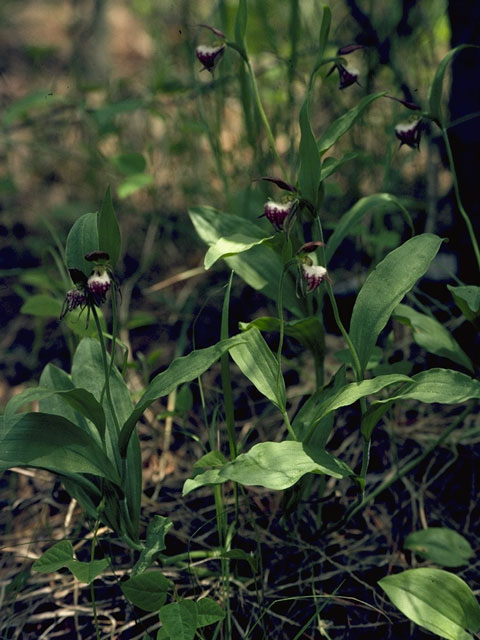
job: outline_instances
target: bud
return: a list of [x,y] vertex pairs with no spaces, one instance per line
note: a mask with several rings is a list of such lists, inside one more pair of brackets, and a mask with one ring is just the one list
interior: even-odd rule
[[318,247],[325,246],[323,242],[319,241],[309,241],[303,245],[298,249],[297,254],[307,253],[311,253],[315,251]]
[[401,146],[404,144],[414,149],[419,149],[421,134],[421,120],[418,118],[409,122],[401,123],[395,126],[395,135],[400,140]]
[[306,263],[303,263],[302,266],[303,275],[306,283],[306,290],[308,294],[313,291],[324,281],[327,276],[327,271],[325,267],[317,265],[310,265]]
[[68,291],[64,302],[60,318],[61,320],[66,314],[66,313],[74,310],[79,307],[84,307],[87,303],[87,297],[84,291],[77,288],[75,288]]
[[205,69],[212,73],[223,55],[226,48],[225,44],[221,44],[221,45],[213,47],[202,45],[198,46],[195,51],[196,55],[199,60],[203,65],[202,71]]
[[93,295],[96,304],[105,302],[106,294],[110,288],[111,284],[111,279],[106,269],[101,266],[96,266],[93,271],[87,282],[87,288],[89,293]]
[[283,231],[295,204],[295,201],[291,201],[284,203],[280,203],[269,201],[264,204],[264,215],[274,227],[276,231]]
[[340,82],[339,85],[339,89],[342,90],[356,83],[358,84],[359,71],[351,66],[349,69],[338,63],[336,66],[339,73],[339,78]]

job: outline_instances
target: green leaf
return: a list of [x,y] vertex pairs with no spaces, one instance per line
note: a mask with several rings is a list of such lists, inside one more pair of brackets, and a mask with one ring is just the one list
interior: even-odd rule
[[83,562],[73,559],[67,562],[66,566],[71,572],[80,582],[89,584],[102,572],[109,566],[109,560],[106,558],[96,560],[92,560],[88,562]]
[[400,209],[413,232],[413,225],[409,213],[400,201],[395,197],[387,193],[379,193],[364,197],[357,201],[353,207],[344,214],[336,225],[334,231],[328,240],[325,252],[327,264],[328,264],[343,240],[350,234],[353,227],[361,218],[372,210],[378,207],[385,209]]
[[235,23],[235,41],[238,47],[243,51],[245,51],[245,38],[247,25],[248,13],[248,8],[246,0],[239,0]]
[[[249,285],[275,301],[277,300],[279,283],[283,268],[283,262],[281,256],[270,246],[266,244],[260,246],[254,246],[248,251],[235,256],[225,258],[226,264]],[[221,238],[229,237],[237,233],[252,237],[262,238],[266,235],[262,228],[250,221],[235,215],[224,213],[207,206],[198,206],[190,209],[189,214],[193,224],[200,238],[211,247]],[[295,278],[288,272],[284,279],[283,300],[285,308],[297,316],[303,316],[305,302],[297,299]]]
[[316,63],[315,67],[318,68],[322,64],[325,50],[328,42],[328,38],[331,24],[331,11],[328,5],[323,5],[322,10],[322,20],[320,28]]
[[456,575],[440,569],[419,568],[405,571],[399,574],[386,577],[380,580],[379,584],[396,607],[408,618],[419,625],[447,640],[473,640],[470,633],[478,633],[480,629],[480,608],[476,599],[468,585]]
[[346,464],[325,451],[315,453],[315,461],[304,449],[302,443],[293,441],[285,441],[283,442],[266,442],[258,444],[251,448],[249,452],[240,455],[234,460],[226,464],[220,473],[220,478],[237,482],[244,485],[257,485],[276,490],[286,489],[294,484],[306,473],[318,473],[340,478],[354,474]]
[[119,185],[118,190],[118,197],[122,199],[126,198],[132,195],[143,188],[151,186],[154,182],[153,178],[150,174],[140,173],[131,175],[123,182]]
[[446,358],[468,369],[473,373],[473,365],[470,359],[447,329],[434,318],[419,312],[403,304],[399,304],[392,314],[395,319],[409,326],[412,330],[412,336],[416,344],[433,354]]
[[154,515],[150,520],[147,529],[145,545],[132,571],[132,576],[143,573],[153,562],[160,552],[165,549],[165,535],[173,524],[168,518],[158,515]]
[[68,269],[78,269],[87,277],[91,274],[92,268],[92,264],[85,260],[84,256],[90,252],[99,250],[99,242],[97,224],[98,213],[88,213],[81,216],[73,225],[67,237],[66,246],[66,261]]
[[354,107],[337,119],[329,126],[324,134],[320,138],[318,142],[318,149],[321,156],[336,143],[353,125],[371,103],[385,95],[388,92],[380,92],[378,93],[369,95],[365,97]]
[[159,612],[160,619],[168,634],[176,640],[193,640],[197,626],[197,608],[195,603],[191,600],[181,600],[181,601],[169,604],[162,607]]
[[[322,356],[324,348],[323,330],[323,324],[318,317],[309,316],[305,318],[284,323],[284,331],[286,335],[295,339],[320,357]],[[278,332],[280,328],[280,322],[278,318],[274,317],[260,317],[248,323],[240,322],[239,327],[242,331],[246,331],[252,327],[255,327],[261,331],[272,332]]]
[[[81,387],[89,390],[99,402],[105,382],[105,375],[100,344],[98,340],[85,338],[79,344],[74,354],[72,366],[72,380],[76,387]],[[126,493],[130,516],[135,529],[139,521],[141,501],[142,467],[138,436],[130,440],[131,445],[125,448],[127,463],[123,489]],[[110,377],[110,390],[116,415],[120,426],[126,420],[133,410],[133,405],[128,388],[118,369],[114,365]],[[120,455],[118,443],[118,432],[106,394],[103,394],[103,407],[106,418],[106,428],[105,445],[108,457],[117,464],[117,468],[121,467]]]
[[32,111],[43,111],[64,101],[64,98],[59,95],[56,95],[44,90],[39,90],[28,94],[16,100],[3,110],[2,120],[4,125],[8,127],[16,122],[24,119],[29,116]]
[[457,567],[468,564],[470,558],[474,557],[474,553],[470,544],[464,537],[455,531],[447,528],[437,527],[429,527],[429,528],[411,533],[407,537],[404,543],[404,548],[411,550],[421,557],[444,567]]
[[215,244],[210,247],[205,256],[204,263],[204,267],[208,270],[217,260],[244,252],[273,238],[274,236],[264,237],[263,232],[260,238],[237,233],[225,238],[219,238]]
[[285,409],[286,397],[286,391],[283,376],[279,375],[279,371],[277,359],[269,348],[257,327],[253,327],[239,336],[243,336],[243,343],[230,349],[230,355],[245,376],[253,383],[256,388],[281,410]]
[[362,372],[364,369],[381,331],[385,326],[391,314],[414,284],[426,271],[439,249],[442,239],[432,234],[422,234],[409,240],[386,256],[369,275],[357,297],[352,314],[350,328],[350,337],[358,355]]
[[220,476],[221,468],[216,468],[214,469],[210,469],[196,475],[192,478],[186,480],[183,487],[182,494],[184,496],[193,491],[204,486],[222,484],[229,480]]
[[63,417],[41,413],[30,413],[22,416],[0,440],[0,469],[6,469],[16,466],[27,466],[46,469],[54,473],[88,473],[109,479],[117,485],[120,481],[119,476],[110,461],[95,440],[83,430]]
[[468,47],[473,47],[476,45],[461,44],[447,53],[440,63],[435,73],[431,86],[430,86],[428,99],[429,105],[429,117],[430,117],[441,126],[445,125],[442,112],[442,104],[443,86],[444,78],[448,65],[455,55],[462,50]]
[[347,152],[339,159],[337,159],[332,156],[327,157],[323,162],[321,168],[321,175],[320,179],[322,183],[323,181],[338,170],[345,163],[358,157],[359,154],[356,152]]
[[320,156],[316,141],[310,125],[309,114],[309,94],[307,96],[300,111],[299,121],[301,136],[299,150],[300,165],[298,177],[299,189],[302,197],[312,204],[315,209],[318,207],[319,189],[321,178],[321,165]]
[[168,394],[179,385],[197,378],[202,374],[225,352],[243,341],[243,336],[239,335],[207,348],[194,351],[187,355],[174,360],[165,371],[157,375],[149,384],[134,409],[123,424],[119,438],[119,446],[122,457],[124,455],[136,423],[152,402]]
[[318,423],[329,413],[342,407],[349,406],[360,399],[367,396],[377,393],[389,385],[402,382],[409,382],[413,379],[401,374],[389,374],[358,382],[351,383],[339,389],[335,386],[326,390],[321,390],[315,393],[309,401],[316,404],[315,418],[309,426],[309,430],[306,439],[308,439],[310,433],[312,433]]
[[110,188],[111,187],[107,187],[100,211],[99,211],[97,223],[98,233],[98,239],[99,249],[108,253],[110,257],[110,265],[114,269],[119,259],[121,248],[121,234],[117,219],[114,211]]
[[78,412],[93,422],[97,428],[99,433],[103,437],[105,430],[105,415],[102,406],[98,403],[93,395],[86,390],[74,388],[66,390],[55,390],[39,387],[27,389],[11,398],[5,409],[5,425],[9,424],[13,414],[15,413],[23,406],[34,401],[43,400],[55,393],[61,396],[70,406],[73,410]]
[[74,556],[74,550],[72,544],[66,540],[62,540],[51,547],[40,556],[34,563],[32,567],[33,570],[42,573],[49,573],[57,571],[68,563]]
[[208,597],[200,598],[196,603],[197,611],[197,628],[209,625],[224,619],[225,613],[223,609],[212,599]]
[[469,321],[474,322],[480,313],[480,287],[471,285],[461,286],[455,286],[447,285],[447,287],[451,293],[455,302],[458,307]]
[[42,317],[55,317],[59,318],[62,308],[62,303],[57,299],[47,294],[37,294],[26,299],[20,310],[22,313]]
[[171,580],[167,579],[160,571],[152,570],[132,577],[120,584],[123,593],[128,600],[145,611],[157,611],[163,606],[166,600],[167,592],[173,588],[173,584]]
[[362,419],[361,432],[368,441],[374,428],[391,404],[399,400],[410,399],[426,403],[455,404],[464,403],[472,399],[480,399],[480,381],[454,370],[436,368],[428,370],[412,376],[411,382],[404,385],[395,391],[393,395],[385,399],[378,400],[371,405]]
[[146,162],[144,156],[140,153],[131,152],[129,153],[122,153],[110,158],[110,162],[115,166],[115,168],[125,175],[139,174],[144,172],[146,168]]

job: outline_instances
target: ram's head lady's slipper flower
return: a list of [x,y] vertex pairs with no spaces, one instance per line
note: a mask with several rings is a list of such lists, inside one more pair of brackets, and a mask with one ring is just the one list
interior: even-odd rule
[[296,208],[296,201],[292,200],[285,203],[280,203],[272,201],[265,202],[264,211],[260,217],[265,216],[274,227],[276,231],[282,231],[286,229]]
[[87,286],[88,292],[92,295],[95,302],[97,304],[105,302],[107,292],[108,292],[111,286],[111,279],[106,267],[102,265],[96,265],[94,268],[92,273],[87,281]]
[[222,44],[217,46],[211,46],[201,45],[196,48],[195,52],[196,56],[203,66],[202,71],[206,69],[207,70],[212,73],[215,69],[217,65],[224,53],[226,48],[226,44]]
[[65,316],[67,312],[70,312],[80,307],[83,309],[87,304],[87,296],[83,289],[75,288],[68,291],[66,295],[65,301],[64,301],[60,318],[61,319]]
[[309,293],[313,291],[326,279],[327,275],[327,269],[323,266],[304,263],[303,262],[302,267],[303,276],[306,284],[306,292]]
[[358,84],[359,71],[353,67],[347,68],[340,64],[336,64],[339,75],[339,89],[342,90],[356,83]]
[[419,147],[421,136],[421,118],[417,118],[409,122],[401,123],[395,126],[395,135],[400,141],[400,147],[404,144],[414,149],[419,149]]

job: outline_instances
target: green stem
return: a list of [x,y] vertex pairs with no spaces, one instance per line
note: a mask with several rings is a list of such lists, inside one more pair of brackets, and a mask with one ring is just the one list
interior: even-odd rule
[[473,228],[471,221],[465,209],[461,200],[457,176],[451,147],[448,136],[447,130],[442,125],[441,130],[447,153],[453,182],[457,205],[462,216],[466,224],[479,269],[480,271],[480,250]]
[[100,343],[105,376],[105,390],[110,410],[118,433],[120,432],[120,427],[111,394],[110,385],[110,371],[107,359],[107,354],[105,342],[102,329],[96,308],[92,304],[91,309],[95,321]]
[[[100,640],[100,630],[98,622],[98,617],[96,603],[94,588],[94,579],[90,584],[90,591],[92,604],[92,608],[94,619],[94,623],[96,635],[97,640]],[[97,533],[100,522],[98,519],[95,524],[92,540],[91,548],[90,553],[90,561],[93,562],[95,555],[95,550],[97,538]]]
[[286,181],[289,180],[288,172],[276,148],[275,140],[262,103],[254,71],[246,48],[240,48],[236,43],[230,42],[225,43],[239,53],[246,64],[251,81],[255,103],[261,119],[266,129],[271,149]]

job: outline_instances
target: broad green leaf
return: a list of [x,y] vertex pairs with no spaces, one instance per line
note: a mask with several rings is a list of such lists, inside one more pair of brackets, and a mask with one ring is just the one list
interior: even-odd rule
[[15,396],[13,396],[5,408],[6,424],[8,424],[13,414],[17,412],[21,407],[31,402],[43,400],[56,393],[66,401],[74,411],[77,411],[94,423],[103,438],[105,430],[105,415],[102,407],[97,401],[93,395],[84,389],[78,389],[74,388],[66,390],[59,390],[57,391],[40,387],[27,389]]
[[198,474],[193,478],[187,479],[184,484],[182,493],[183,497],[192,491],[205,486],[225,483],[229,479],[220,477],[221,468],[216,468],[214,469],[210,469]]
[[[68,313],[63,320],[69,329],[76,335],[81,338],[88,337],[98,339],[96,324],[90,321],[87,326],[87,313],[85,309],[78,308]],[[101,309],[99,308],[97,312],[101,326],[105,332],[106,329],[106,323]]]
[[239,233],[224,238],[220,238],[215,244],[210,247],[205,256],[204,263],[204,267],[208,270],[217,260],[240,253],[247,251],[253,247],[262,244],[267,241],[271,240],[274,236],[264,237],[263,232],[261,238],[246,235]]
[[329,149],[353,126],[356,121],[362,114],[369,105],[386,94],[388,92],[380,92],[378,93],[369,95],[365,97],[354,107],[334,121],[320,138],[318,142],[318,149],[321,156]]
[[404,548],[411,550],[421,557],[444,567],[457,567],[468,564],[470,558],[474,557],[474,553],[470,544],[462,535],[451,529],[439,527],[430,527],[428,528],[414,532],[408,535],[404,543]]
[[477,318],[480,312],[480,287],[471,285],[461,286],[455,286],[447,285],[447,287],[451,293],[457,306],[468,320],[472,322]]
[[65,566],[68,562],[74,558],[74,550],[72,544],[66,540],[62,540],[51,547],[46,551],[36,560],[32,566],[32,570],[42,573],[50,573],[56,571]]
[[16,466],[27,466],[46,469],[54,473],[88,473],[108,479],[119,485],[120,479],[115,469],[101,448],[91,436],[79,427],[64,418],[55,415],[39,413],[30,413],[22,416],[9,430],[0,441],[0,469],[6,469]]
[[404,385],[398,389],[388,398],[374,401],[362,419],[361,432],[368,441],[375,426],[391,405],[398,400],[409,399],[427,403],[452,404],[464,403],[472,399],[480,399],[480,381],[454,370],[436,368],[421,372],[411,377],[411,382]]
[[181,601],[162,606],[159,612],[160,619],[168,634],[176,640],[193,640],[198,625],[197,618],[197,608],[195,603],[191,600],[181,600]]
[[335,386],[329,389],[316,392],[310,402],[316,403],[315,418],[309,426],[309,430],[305,438],[307,439],[321,419],[329,413],[342,407],[349,406],[360,399],[367,396],[377,393],[386,387],[392,384],[404,382],[409,382],[413,379],[401,374],[389,374],[358,382],[351,383],[339,389]]
[[325,251],[327,264],[328,264],[341,243],[351,232],[353,226],[366,214],[379,207],[383,209],[399,209],[404,215],[408,224],[413,232],[413,225],[409,213],[400,201],[395,197],[387,193],[379,193],[361,198],[358,202],[341,217],[327,243]]
[[38,294],[32,296],[25,300],[20,310],[23,313],[43,317],[59,317],[62,310],[62,303],[57,299],[47,294]]
[[308,94],[301,109],[299,119],[301,136],[299,150],[300,165],[298,177],[299,189],[302,197],[311,203],[316,210],[318,205],[319,191],[321,176],[321,167],[320,156],[316,141],[310,125],[309,114],[309,96]]
[[158,554],[165,549],[165,536],[173,523],[166,517],[158,515],[154,515],[150,520],[148,524],[145,544],[139,558],[132,571],[132,576],[143,573],[154,561]]
[[109,160],[119,171],[125,175],[129,175],[143,173],[146,168],[146,162],[144,156],[140,153],[131,152],[129,153],[122,153],[112,157]]
[[80,270],[87,277],[91,274],[92,268],[92,263],[86,261],[84,257],[87,253],[99,250],[99,244],[97,224],[98,213],[88,213],[81,216],[73,225],[67,237],[66,246],[66,258],[67,268]]
[[404,399],[408,398],[427,403],[454,404],[460,404],[472,399],[480,399],[480,381],[458,371],[446,369],[434,368],[417,374],[411,377],[411,382],[406,384],[402,387],[390,399],[378,401],[381,402],[388,402],[392,400]]
[[447,53],[440,63],[435,73],[431,86],[430,86],[428,99],[429,105],[429,117],[430,117],[441,126],[445,125],[442,112],[442,104],[443,86],[444,78],[448,65],[456,54],[465,48],[474,46],[475,45],[461,44]]
[[119,185],[118,190],[118,197],[122,199],[126,198],[132,195],[143,188],[151,186],[154,182],[153,176],[149,174],[140,173],[138,174],[130,175]]
[[152,570],[132,577],[120,584],[123,593],[128,600],[145,611],[157,611],[165,604],[167,592],[173,588],[173,583],[163,575],[160,571]]
[[106,558],[96,560],[92,560],[89,562],[83,562],[73,559],[67,562],[66,566],[77,579],[80,582],[89,584],[101,573],[109,566],[109,560]]
[[406,305],[402,304],[397,306],[392,315],[396,319],[401,322],[408,325],[412,330],[412,336],[416,344],[433,354],[446,358],[468,369],[473,373],[473,365],[470,359],[462,349],[458,343],[448,330],[434,318],[421,313]]
[[[286,335],[295,339],[320,357],[323,355],[324,347],[324,333],[323,324],[318,317],[309,316],[300,320],[296,320],[284,323],[284,331]],[[280,320],[276,317],[260,317],[248,323],[240,322],[239,327],[243,332],[254,326],[261,331],[274,332],[278,332],[280,328]]]
[[121,234],[117,219],[114,211],[110,188],[108,187],[105,194],[100,211],[99,210],[97,221],[99,249],[108,253],[110,258],[110,264],[114,270],[119,258],[121,249]]
[[230,355],[242,372],[262,394],[270,400],[274,405],[283,410],[286,402],[286,391],[283,376],[279,374],[278,361],[266,343],[260,332],[255,326],[242,334],[243,340],[242,344],[230,348]]
[[[280,256],[271,246],[265,244],[261,246],[254,246],[248,251],[238,255],[225,258],[226,264],[250,286],[275,301],[277,300],[280,279],[283,269],[283,262]],[[211,247],[221,238],[229,237],[235,234],[241,234],[251,237],[265,238],[265,233],[262,228],[250,221],[235,215],[223,213],[208,206],[198,206],[190,209],[189,214],[193,224],[200,238]],[[283,301],[285,307],[295,315],[303,317],[304,313],[305,302],[297,299],[295,279],[289,271],[284,278]]]
[[363,371],[380,333],[387,323],[391,314],[419,278],[424,275],[439,249],[442,239],[432,234],[423,234],[412,238],[386,256],[369,275],[357,297],[352,314],[350,326],[350,337],[355,348]]
[[194,351],[187,355],[174,360],[165,371],[157,375],[149,384],[135,407],[123,424],[119,439],[119,446],[122,457],[124,455],[129,441],[136,424],[150,404],[161,397],[166,396],[178,386],[197,378],[201,375],[225,352],[243,341],[243,336],[239,335],[207,348]]
[[197,612],[197,628],[207,626],[224,619],[225,613],[223,609],[212,599],[208,597],[204,597],[196,602]]
[[[85,338],[79,344],[74,355],[72,366],[72,380],[75,386],[87,389],[100,402],[105,381],[105,374],[100,344],[97,340]],[[130,440],[131,444],[125,452],[128,461],[125,476],[124,490],[126,494],[131,519],[135,529],[139,520],[141,500],[141,457],[138,436]],[[120,427],[133,410],[133,405],[128,388],[118,369],[114,365],[110,377],[110,389],[115,412]],[[121,465],[117,429],[106,394],[104,394],[102,404],[106,418],[106,428],[105,445],[108,457],[117,464],[118,469]]]
[[396,607],[408,618],[420,626],[448,640],[472,640],[472,633],[478,633],[480,629],[480,607],[470,587],[461,579],[455,575],[440,569],[420,568],[405,571],[401,573],[383,578],[378,583]]
[[255,445],[247,453],[241,454],[234,460],[226,464],[220,473],[220,478],[237,482],[244,485],[257,485],[276,490],[282,490],[294,485],[305,473],[316,473],[330,475],[337,478],[345,477],[354,474],[347,465],[326,451],[315,453],[315,460],[305,452],[302,443],[293,441],[286,441],[282,442],[266,442]]

